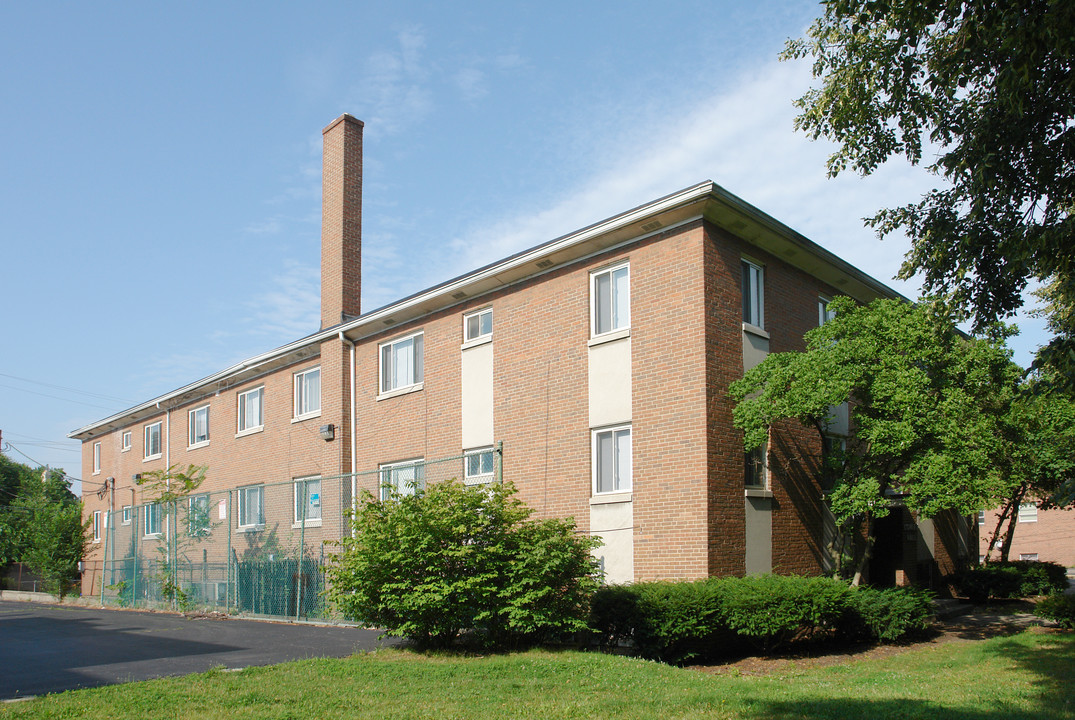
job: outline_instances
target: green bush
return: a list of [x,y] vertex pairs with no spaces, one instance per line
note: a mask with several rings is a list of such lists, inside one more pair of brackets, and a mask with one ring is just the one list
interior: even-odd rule
[[1047,595],[1064,591],[1068,586],[1065,568],[1057,563],[1030,561],[1007,561],[990,563],[969,568],[956,574],[953,579],[956,590],[975,603],[983,603],[991,599],[1007,599]]
[[516,498],[511,483],[470,489],[454,481],[429,486],[420,492],[383,501],[366,492],[360,501],[352,521],[355,536],[342,539],[327,571],[331,586],[328,595],[345,616],[429,647],[448,647],[464,631],[484,645],[499,647],[519,646],[583,629],[590,596],[597,586],[596,565],[589,551],[600,542],[577,534],[572,520],[529,520],[532,511]]
[[931,594],[927,591],[911,588],[896,588],[880,589],[868,587],[853,588],[850,597],[851,612],[843,631],[849,637],[886,643],[899,641],[929,629],[934,619],[934,611]]
[[741,578],[726,578],[714,581],[722,625],[739,635],[761,650],[767,652],[795,638],[808,636],[820,630],[833,631],[843,624],[850,605],[849,590],[846,584],[830,578],[769,575]]
[[1035,613],[1040,617],[1057,622],[1062,627],[1075,630],[1075,596],[1063,594],[1055,594],[1044,598],[1036,603]]

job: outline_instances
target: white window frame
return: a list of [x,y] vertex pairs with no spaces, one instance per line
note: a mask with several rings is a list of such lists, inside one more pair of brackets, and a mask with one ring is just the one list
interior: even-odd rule
[[[384,398],[419,390],[424,386],[424,331],[418,331],[378,344],[378,376],[379,398]],[[410,374],[409,383],[396,377],[396,347],[410,342]],[[386,369],[386,358],[389,365]]]
[[[320,527],[322,523],[322,479],[320,475],[313,475],[293,479],[293,527]],[[311,509],[316,507],[317,516],[313,517],[308,514],[303,518],[303,507],[305,503],[305,512],[309,513]],[[309,487],[316,482],[316,495],[310,492]]]
[[[264,490],[264,485],[250,485],[237,488],[237,502],[238,508],[237,516],[238,530],[243,531],[251,531],[263,528],[265,523]],[[257,517],[252,519],[246,516],[250,513],[250,495],[257,495]]]
[[[412,495],[418,490],[423,489],[425,485],[424,478],[424,457],[409,460],[380,464],[379,469],[380,495],[382,502],[392,498],[394,489],[395,494],[402,496]],[[396,473],[406,468],[414,468],[415,472],[408,487],[401,488]]]
[[986,510],[979,510],[977,517],[977,524],[984,527],[986,518]]
[[[591,338],[595,338],[630,333],[631,322],[630,263],[626,261],[590,272],[590,316]],[[607,327],[602,327],[603,308],[607,305],[608,310]],[[605,298],[601,283],[603,278],[607,278],[607,298]],[[623,285],[616,283],[621,276]],[[620,298],[621,293],[626,293],[626,298]]]
[[[207,404],[190,410],[188,413],[188,449],[192,449],[202,447],[208,445],[210,440],[210,430],[209,417],[210,405]],[[199,414],[204,414],[204,439],[197,439],[196,434],[198,429],[197,424],[197,418]]]
[[[264,427],[264,385],[237,393],[236,415],[237,421],[237,436],[245,435],[262,431]],[[256,395],[258,399],[257,404],[258,414],[258,424],[249,424],[246,409],[246,398]]]
[[131,505],[126,505],[122,507],[121,524],[124,525],[130,525],[132,518],[132,509],[133,509]]
[[[591,430],[592,492],[594,496],[631,492],[633,485],[633,441],[631,424],[623,424]],[[600,488],[603,465],[599,445],[603,436],[609,436],[612,441],[612,487]],[[624,437],[630,446],[627,450],[627,469],[622,468],[623,452],[620,445]]]
[[819,296],[818,301],[818,323],[819,327],[834,319],[836,313],[828,309],[831,302],[831,299],[824,296]]
[[[158,459],[162,457],[163,439],[162,435],[163,429],[162,420],[157,422],[145,425],[143,430],[144,448],[143,460],[145,461]],[[156,428],[155,434],[157,442],[156,453],[150,452],[151,446],[150,440],[152,428]]]
[[765,328],[764,295],[765,275],[764,266],[742,257],[741,268],[743,322],[761,330]]
[[[321,367],[317,366],[298,372],[294,374],[293,411],[293,420],[301,420],[321,416]],[[310,381],[315,374],[317,378],[317,389],[315,393],[310,390]]]
[[[487,484],[495,479],[496,462],[495,449],[491,446],[464,450],[464,485],[470,485]],[[487,470],[485,461],[487,457],[488,461]]]
[[101,470],[101,442],[95,442],[93,446],[93,474],[95,475],[99,474]]
[[95,510],[93,513],[93,543],[99,543],[101,538],[101,511]]
[[1033,502],[1021,503],[1018,510],[1018,523],[1033,523],[1038,521],[1038,508],[1037,503]]
[[[160,537],[162,534],[161,528],[162,510],[160,503],[150,503],[143,506],[143,535],[146,537]],[[152,517],[156,522],[150,523]]]
[[208,535],[211,530],[210,513],[211,509],[210,496],[207,492],[193,495],[188,498],[188,534],[192,537],[200,537]]
[[465,345],[481,344],[492,339],[493,329],[493,307],[487,307],[463,315],[463,336]]
[[[770,486],[768,454],[768,441],[750,452],[744,453],[744,487],[748,490],[768,490]],[[750,482],[752,477],[758,477],[758,482]]]
[[1035,552],[1033,553],[1019,553],[1019,561],[1038,562],[1039,560],[1039,553]]
[[130,430],[122,432],[121,439],[121,452],[127,452],[131,449],[132,443],[132,434]]

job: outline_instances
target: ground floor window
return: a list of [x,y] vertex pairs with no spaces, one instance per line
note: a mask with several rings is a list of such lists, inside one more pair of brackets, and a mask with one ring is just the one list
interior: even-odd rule
[[401,462],[382,464],[380,468],[381,498],[385,500],[390,498],[393,494],[402,495],[412,495],[418,490],[424,487],[424,470],[423,459],[416,459]]

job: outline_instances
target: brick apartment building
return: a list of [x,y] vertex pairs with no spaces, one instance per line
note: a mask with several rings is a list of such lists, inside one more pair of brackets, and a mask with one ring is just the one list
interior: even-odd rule
[[[367,313],[360,308],[361,253],[362,123],[345,114],[324,129],[321,329],[313,334],[70,433],[82,442],[85,511],[97,518],[111,509],[147,537],[164,532],[132,477],[175,464],[208,466],[204,491],[229,493],[228,535],[253,547],[268,483],[294,483],[295,489],[314,487],[321,504],[349,503],[347,482],[333,485],[327,478],[353,477],[354,490],[377,492],[381,480],[405,487],[423,461],[467,454],[455,474],[472,482],[487,479],[497,443],[502,443],[502,472],[539,516],[573,516],[581,529],[605,540],[598,554],[610,582],[765,572],[815,574],[826,570],[832,529],[814,476],[821,449],[816,432],[789,422],[775,428],[765,453],[745,457],[740,434],[732,425],[728,385],[769,353],[802,349],[804,333],[823,319],[826,299],[844,293],[862,302],[898,295],[887,287],[710,181],[695,185]],[[966,536],[953,524],[914,521],[905,513],[895,515],[879,541],[874,580],[933,579],[967,553]],[[83,593],[96,594],[101,588],[102,542],[94,542],[86,558]],[[345,530],[328,522],[309,531],[330,538]]]
[[[1061,509],[1041,510],[1036,502],[1030,501],[1020,505],[1016,526],[1008,556],[1010,560],[1023,560],[1056,562],[1068,568],[1075,568],[1075,512]],[[980,512],[978,517],[979,531],[979,559],[984,561],[990,538],[995,528],[1000,512],[999,508]],[[992,559],[999,557],[999,550],[993,550]]]

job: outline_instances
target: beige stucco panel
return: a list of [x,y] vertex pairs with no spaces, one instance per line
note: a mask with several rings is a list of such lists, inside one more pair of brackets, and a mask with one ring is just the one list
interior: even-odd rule
[[634,582],[633,531],[633,503],[628,501],[612,503],[591,505],[590,514],[591,534],[603,540],[603,545],[593,551],[594,556],[604,560],[605,582],[612,584]]
[[589,415],[591,428],[632,421],[632,390],[631,337],[620,338],[620,339],[591,346],[589,350],[588,376],[589,394]]
[[462,350],[461,365],[461,432],[463,449],[482,447],[492,445],[494,441],[493,406],[493,343],[488,343]]

